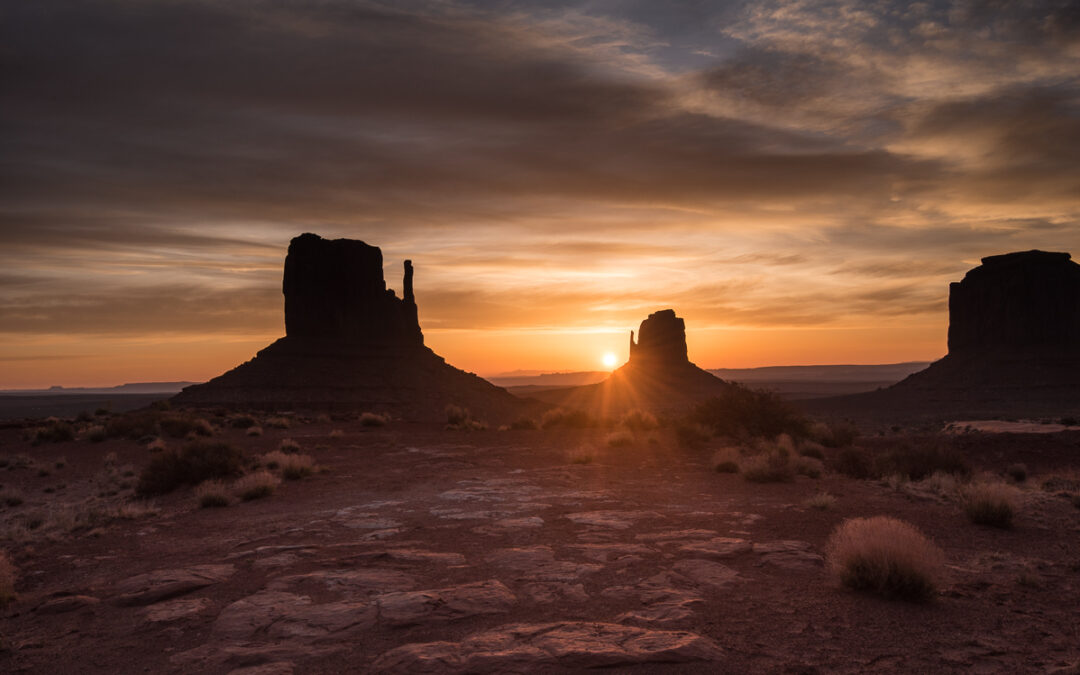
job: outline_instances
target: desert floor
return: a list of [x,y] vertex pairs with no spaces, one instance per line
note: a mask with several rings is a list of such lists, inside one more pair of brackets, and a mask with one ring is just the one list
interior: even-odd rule
[[[761,484],[712,470],[713,448],[679,449],[670,430],[640,432],[631,447],[608,447],[606,430],[460,432],[393,422],[382,428],[363,428],[356,420],[294,420],[290,427],[252,436],[212,418],[216,436],[257,457],[291,438],[321,467],[313,476],[282,483],[270,497],[200,509],[190,487],[156,499],[147,514],[130,495],[134,479],[153,454],[135,440],[29,444],[25,427],[0,428],[2,494],[20,496],[21,504],[0,503],[1,545],[18,569],[17,599],[0,610],[0,672],[103,673],[577,672],[594,666],[635,673],[1080,672],[1080,511],[1067,496],[1080,467],[1080,433],[1016,434],[969,432],[949,437],[979,470],[998,476],[1013,462],[1025,462],[1030,476],[1017,486],[1018,514],[1011,530],[971,524],[953,496],[928,484],[852,479],[827,470],[822,477]],[[936,598],[924,603],[891,600],[842,588],[823,563],[830,532],[846,518],[891,515],[916,525],[946,552],[946,577]],[[827,510],[803,502],[824,491],[837,499]],[[860,439],[872,447],[893,439]]]

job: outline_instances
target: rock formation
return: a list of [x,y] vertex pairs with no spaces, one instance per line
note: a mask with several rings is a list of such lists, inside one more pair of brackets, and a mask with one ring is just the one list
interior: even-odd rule
[[1071,415],[1080,413],[1080,265],[1072,261],[1069,253],[1033,250],[986,257],[960,281],[950,284],[948,355],[886,390],[805,404],[812,411],[842,410],[855,416],[862,410],[880,417],[883,410],[897,416],[940,417],[1015,415]]
[[537,399],[560,406],[583,409],[596,416],[611,417],[632,409],[640,409],[658,413],[665,413],[681,411],[702,400],[720,394],[732,385],[698,367],[688,359],[684,320],[678,317],[671,308],[651,313],[640,325],[635,343],[633,330],[630,335],[630,354],[628,362],[601,383],[566,389],[557,389],[531,394]]
[[448,403],[467,408],[478,418],[492,422],[513,418],[532,406],[475,375],[452,367],[424,345],[413,289],[412,261],[405,261],[403,299],[385,286],[381,249],[356,240],[327,240],[310,233],[293,238],[285,261],[283,283],[286,335],[258,353],[255,358],[204,384],[187,387],[172,400],[179,405],[206,406],[212,405],[283,410],[341,410],[385,412],[411,420],[443,421]]

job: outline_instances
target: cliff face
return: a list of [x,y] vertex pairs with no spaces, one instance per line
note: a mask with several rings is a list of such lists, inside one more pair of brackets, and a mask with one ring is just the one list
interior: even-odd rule
[[330,240],[308,233],[294,238],[290,244],[284,267],[283,288],[287,337],[341,340],[357,345],[406,347],[423,345],[423,341],[412,291],[412,269],[410,260],[405,262],[404,298],[400,299],[385,286],[381,249],[361,241],[344,239]]
[[1070,254],[1034,250],[982,258],[982,265],[969,271],[962,281],[950,284],[948,349],[950,356],[958,358],[976,357],[1043,358],[1080,357],[1080,265],[1070,260]]

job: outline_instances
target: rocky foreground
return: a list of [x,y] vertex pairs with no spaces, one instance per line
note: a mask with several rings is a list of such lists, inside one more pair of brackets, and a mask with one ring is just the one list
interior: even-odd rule
[[[955,503],[932,491],[834,475],[764,485],[712,471],[709,451],[679,450],[662,430],[640,433],[631,447],[608,448],[602,431],[449,432],[422,427],[361,428],[359,424],[323,421],[249,437],[232,428],[217,433],[252,454],[269,451],[289,436],[325,470],[302,480],[284,482],[271,497],[200,510],[188,488],[156,501],[158,513],[57,536],[23,534],[2,544],[20,569],[19,599],[2,611],[0,667],[4,672],[307,673],[558,673],[604,668],[633,673],[768,672],[1076,672],[1080,658],[1080,511],[1053,492],[1026,488],[1013,530],[972,526]],[[824,546],[829,534],[845,517],[889,514],[917,525],[946,551],[948,577],[935,600],[921,604],[891,601],[841,588],[825,569]],[[17,483],[27,502],[6,510],[6,522],[66,500],[75,504],[98,488],[103,462],[137,469],[148,460],[147,449],[130,440],[27,445],[14,429],[0,430],[4,453],[24,453],[38,466],[66,465],[43,476],[30,469],[0,473],[6,490]],[[1076,464],[1076,436],[968,435],[967,452],[995,472],[1007,461],[1024,460],[1033,476],[1069,473]],[[825,491],[837,499],[830,509],[812,508],[806,500]]]

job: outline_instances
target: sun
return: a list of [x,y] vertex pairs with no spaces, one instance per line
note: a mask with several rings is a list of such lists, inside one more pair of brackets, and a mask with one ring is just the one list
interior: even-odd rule
[[602,360],[603,365],[607,368],[612,368],[616,365],[617,361],[617,357],[614,353],[610,352],[603,353]]

